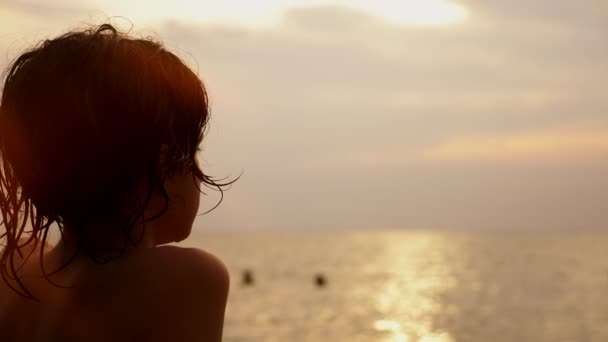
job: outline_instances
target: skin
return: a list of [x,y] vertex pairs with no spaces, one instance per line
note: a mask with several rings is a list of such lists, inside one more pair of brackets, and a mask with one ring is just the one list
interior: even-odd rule
[[[140,243],[119,259],[103,265],[96,264],[84,256],[78,256],[67,268],[51,277],[51,281],[70,288],[55,287],[42,277],[37,254],[24,261],[23,282],[40,299],[40,303],[22,298],[0,281],[0,341],[221,341],[224,313],[228,292],[229,280],[226,268],[217,258],[201,250],[160,245],[185,239],[189,234],[199,206],[199,193],[190,173],[176,176],[167,182],[166,187],[170,195],[169,211],[155,221],[147,223],[144,235]],[[53,270],[70,256],[75,247],[67,234],[55,247],[49,246],[45,249],[45,270]],[[160,197],[155,194],[148,209],[152,212],[162,203]]]

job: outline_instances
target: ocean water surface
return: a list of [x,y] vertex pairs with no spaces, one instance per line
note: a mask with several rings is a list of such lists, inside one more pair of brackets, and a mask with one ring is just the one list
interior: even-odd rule
[[[450,232],[428,231],[337,232],[214,232],[197,231],[184,245],[195,246],[212,252],[225,262],[231,274],[231,286],[226,315],[224,341],[401,341],[405,342],[568,341],[608,341],[608,232]],[[253,284],[247,287],[242,280],[243,272],[248,269],[253,274]],[[326,286],[318,287],[314,282],[316,274],[323,274],[327,281]]]

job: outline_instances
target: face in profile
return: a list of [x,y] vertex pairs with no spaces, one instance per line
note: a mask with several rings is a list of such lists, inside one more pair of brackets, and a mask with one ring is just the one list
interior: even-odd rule
[[[200,193],[199,189],[200,183],[190,172],[185,172],[176,174],[166,181],[165,187],[169,196],[168,209],[162,216],[157,219],[157,223],[155,224],[154,239],[157,245],[181,241],[187,238],[191,232],[193,222],[199,210],[200,198]],[[153,200],[150,205],[157,205],[161,203]]]

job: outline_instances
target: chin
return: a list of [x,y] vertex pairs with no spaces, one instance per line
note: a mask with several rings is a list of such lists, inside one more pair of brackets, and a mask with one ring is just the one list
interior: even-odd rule
[[185,234],[180,236],[176,238],[173,242],[177,242],[175,243],[181,242],[188,238],[190,235],[189,231],[188,234]]
[[173,243],[178,243],[183,241],[190,236],[191,229],[181,231],[169,231],[162,234],[157,234],[155,237],[155,246],[162,245]]
[[172,242],[179,242],[183,241],[189,237],[191,233],[192,227],[188,225],[188,229],[184,229],[183,231],[178,231],[174,232],[176,233],[173,237]]
[[191,233],[194,220],[194,216],[187,212],[172,211],[162,216],[155,222],[154,233],[155,244],[160,245],[172,243],[177,243],[182,241],[189,237]]

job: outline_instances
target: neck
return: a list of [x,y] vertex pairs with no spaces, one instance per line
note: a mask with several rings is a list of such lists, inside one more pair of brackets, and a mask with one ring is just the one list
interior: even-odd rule
[[[103,267],[103,263],[96,262],[88,255],[84,253],[80,247],[71,227],[68,224],[64,229],[60,240],[54,248],[45,255],[44,267],[45,273],[52,273],[63,266],[67,264],[61,271],[62,274],[71,274],[78,273],[87,268],[94,268]],[[111,239],[105,238],[103,245],[93,246],[92,247],[101,251],[120,251],[121,254],[109,252],[108,255],[100,255],[102,260],[106,258],[112,259],[113,256],[117,258],[124,258],[129,256],[142,250],[155,247],[154,228],[148,225],[144,228],[143,226],[137,226],[132,229],[132,236],[133,244],[128,243],[125,245],[124,237]],[[111,231],[103,227],[99,227],[99,231]]]

